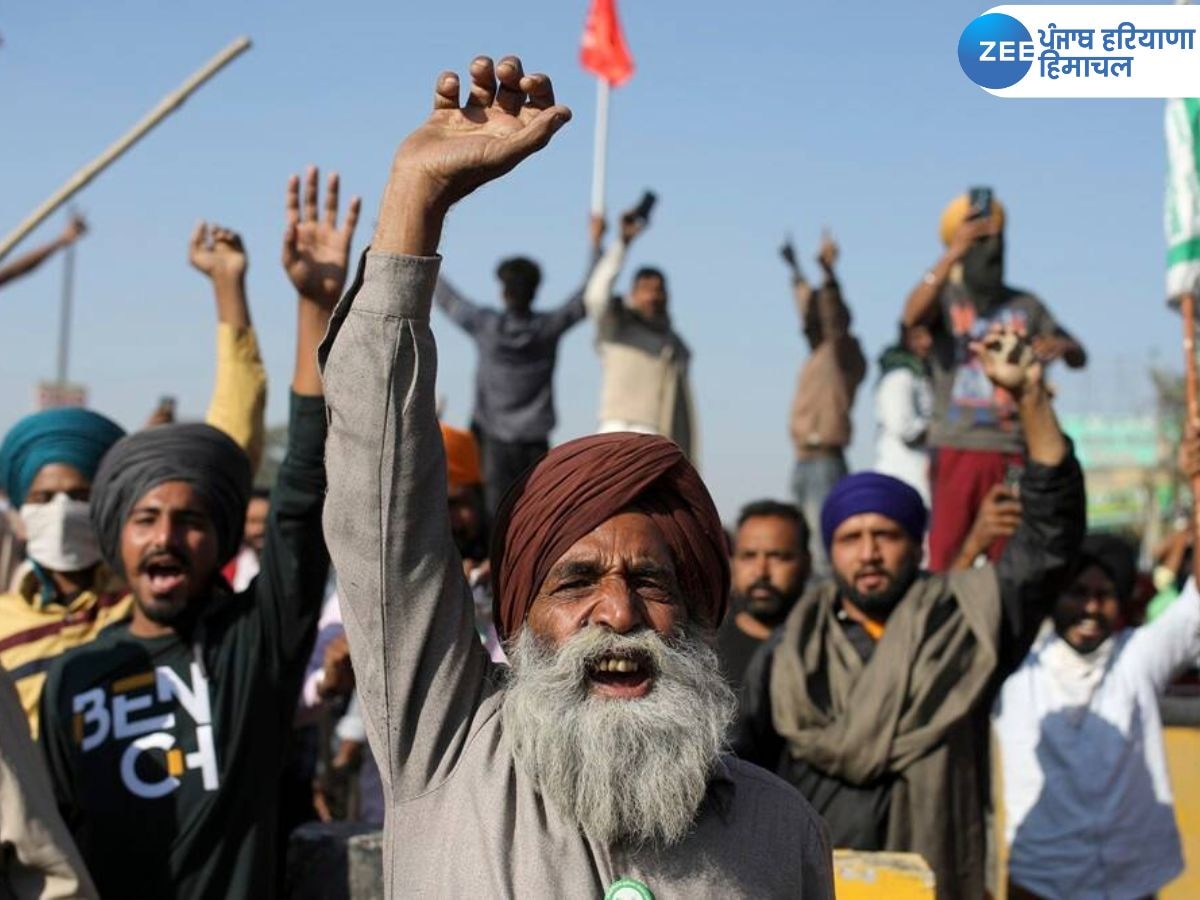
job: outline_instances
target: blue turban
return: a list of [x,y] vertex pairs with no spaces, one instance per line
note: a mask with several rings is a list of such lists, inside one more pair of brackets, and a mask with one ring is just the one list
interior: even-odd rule
[[121,427],[100,414],[77,407],[66,407],[47,410],[27,416],[14,425],[0,445],[0,484],[14,505],[19,507],[23,503],[30,486],[41,468],[49,464],[66,464],[72,466],[92,481],[103,455],[125,434]]
[[919,544],[923,541],[927,520],[927,512],[919,493],[904,481],[880,473],[867,471],[849,475],[838,482],[827,496],[821,511],[821,526],[825,547],[830,548],[835,530],[848,518],[865,513],[877,513],[895,521]]

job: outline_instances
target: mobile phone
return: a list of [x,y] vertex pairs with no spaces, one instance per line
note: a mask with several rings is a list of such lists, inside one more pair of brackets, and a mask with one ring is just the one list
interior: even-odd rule
[[989,187],[972,187],[969,191],[969,203],[973,218],[990,217],[992,212],[993,190]]
[[795,250],[791,234],[789,232],[780,248],[780,254],[787,265],[794,268],[798,266]]
[[173,418],[176,410],[176,397],[169,395],[162,395],[159,401],[159,409]]
[[1016,463],[1008,463],[1005,468],[1004,483],[1005,487],[1015,496],[1019,496],[1019,492],[1021,479],[1024,473],[1024,466]]
[[653,192],[647,189],[643,194],[637,206],[632,212],[632,217],[636,220],[644,222],[648,220],[657,200],[657,195]]

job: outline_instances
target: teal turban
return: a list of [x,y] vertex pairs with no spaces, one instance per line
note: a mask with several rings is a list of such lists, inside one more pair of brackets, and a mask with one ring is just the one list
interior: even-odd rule
[[77,407],[67,407],[47,410],[27,416],[13,426],[0,445],[0,484],[14,506],[20,506],[40,469],[47,464],[67,464],[77,469],[90,480],[94,477],[103,455],[125,434],[120,426],[100,414]]

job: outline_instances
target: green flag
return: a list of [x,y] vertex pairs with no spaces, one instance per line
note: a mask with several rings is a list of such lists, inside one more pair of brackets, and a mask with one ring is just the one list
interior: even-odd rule
[[1168,300],[1176,300],[1181,294],[1200,290],[1200,100],[1192,98],[1166,100],[1165,128],[1168,163],[1167,186],[1165,208],[1165,225],[1167,244],[1167,266],[1166,283]]

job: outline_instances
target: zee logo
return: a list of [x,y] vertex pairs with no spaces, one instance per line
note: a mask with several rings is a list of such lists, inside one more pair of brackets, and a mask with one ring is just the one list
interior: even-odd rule
[[975,83],[986,88],[999,89],[1009,87],[1021,80],[1028,72],[1035,57],[1035,50],[1030,33],[1020,21],[1004,13],[989,13],[976,18],[963,31],[958,44],[959,63],[965,74]]
[[1034,57],[1034,46],[1032,42],[994,41],[980,41],[981,51],[979,60],[985,62],[1003,62],[1032,61]]

